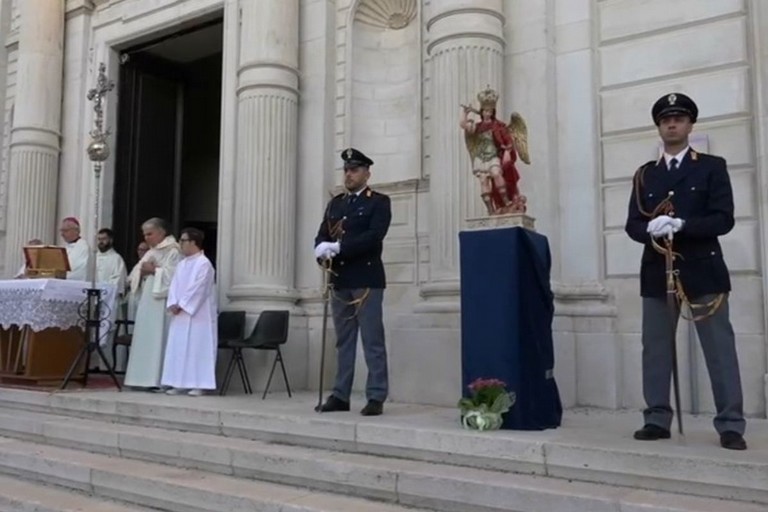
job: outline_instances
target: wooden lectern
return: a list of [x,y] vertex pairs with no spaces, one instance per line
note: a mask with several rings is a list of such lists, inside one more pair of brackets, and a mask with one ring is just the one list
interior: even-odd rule
[[66,279],[67,272],[71,270],[70,264],[65,248],[56,246],[44,245],[37,246],[25,246],[23,249],[25,257],[26,266],[25,275],[28,278],[47,278]]

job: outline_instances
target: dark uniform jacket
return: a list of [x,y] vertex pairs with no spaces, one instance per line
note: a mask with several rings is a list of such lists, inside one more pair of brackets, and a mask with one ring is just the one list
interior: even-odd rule
[[734,227],[734,205],[732,189],[724,158],[689,150],[677,170],[668,172],[664,158],[644,164],[644,181],[641,187],[635,182],[629,204],[628,217],[625,228],[628,235],[634,240],[645,245],[641,263],[641,296],[646,297],[664,297],[666,293],[665,258],[650,245],[651,238],[646,230],[650,219],[641,214],[636,201],[636,187],[640,187],[639,194],[643,210],[649,213],[673,190],[674,216],[685,221],[683,229],[674,235],[673,248],[679,255],[674,262],[684,291],[690,300],[704,295],[731,291],[731,284],[718,237],[729,232]]
[[[332,271],[331,281],[336,289],[369,288],[386,288],[385,272],[382,258],[383,240],[389,228],[391,220],[391,202],[388,196],[366,188],[350,203],[351,195],[345,193],[335,196],[328,204],[315,241],[315,246],[324,241],[340,241],[340,253],[332,261]],[[340,231],[334,234],[331,230],[341,221]]]

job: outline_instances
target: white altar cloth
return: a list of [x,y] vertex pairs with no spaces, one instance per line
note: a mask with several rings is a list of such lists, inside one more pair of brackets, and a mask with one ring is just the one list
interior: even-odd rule
[[[14,325],[28,327],[33,331],[38,332],[48,328],[57,328],[64,330],[74,327],[84,327],[84,319],[77,313],[87,296],[85,289],[92,287],[90,282],[75,280],[49,279],[16,279],[12,280],[0,280],[0,325],[5,330]],[[102,295],[102,307],[106,307],[110,313],[115,310],[117,291],[115,285],[102,283],[96,287],[105,291]],[[100,317],[108,319],[102,322],[102,329],[108,328],[107,322],[113,315],[102,312]],[[81,312],[84,316],[86,312],[83,308]]]

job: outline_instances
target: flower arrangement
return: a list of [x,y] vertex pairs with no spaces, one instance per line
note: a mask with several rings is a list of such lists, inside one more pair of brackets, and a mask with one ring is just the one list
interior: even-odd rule
[[503,420],[502,415],[507,412],[514,404],[516,398],[515,393],[506,391],[506,383],[498,379],[488,379],[478,378],[468,386],[472,396],[468,398],[463,398],[458,402],[458,406],[461,410],[462,424],[465,428],[473,430],[496,430],[501,427]]

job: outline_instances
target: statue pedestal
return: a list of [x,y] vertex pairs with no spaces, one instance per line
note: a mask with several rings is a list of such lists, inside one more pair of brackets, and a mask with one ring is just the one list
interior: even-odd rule
[[506,214],[480,217],[467,219],[466,224],[467,230],[476,230],[515,227],[522,227],[531,231],[535,231],[534,225],[535,219],[523,213],[513,213],[511,214]]
[[554,312],[554,298],[550,285],[551,256],[547,238],[519,226],[500,228],[463,231],[459,234],[461,270],[461,342],[462,388],[466,397],[469,393],[468,387],[476,378],[499,379],[505,382],[508,390],[516,394],[517,401],[505,416],[502,428],[520,430],[540,430],[560,426],[563,408],[554,376],[554,351],[552,327]]

